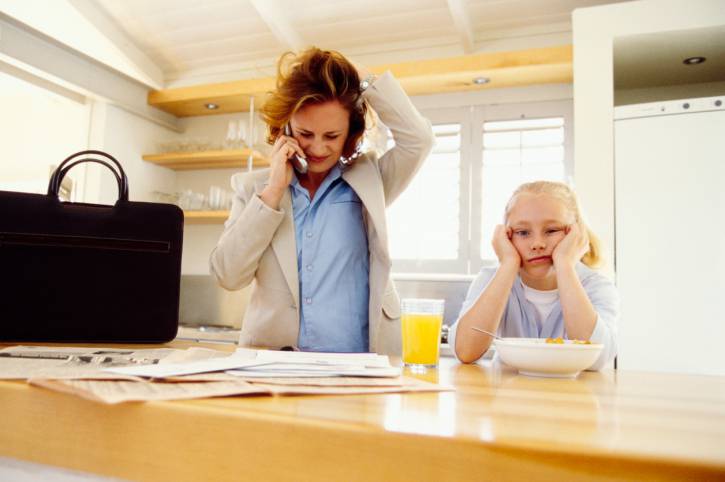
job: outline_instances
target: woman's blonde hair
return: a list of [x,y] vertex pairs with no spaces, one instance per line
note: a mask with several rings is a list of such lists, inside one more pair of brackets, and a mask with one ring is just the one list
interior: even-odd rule
[[304,106],[337,100],[350,114],[348,135],[341,154],[347,158],[352,155],[365,131],[367,104],[362,99],[360,91],[360,79],[356,68],[339,52],[323,50],[313,47],[297,54],[289,51],[280,57],[277,67],[278,71],[276,87],[261,109],[261,116],[268,126],[267,142],[273,145],[294,113]]
[[600,239],[591,231],[584,221],[575,192],[567,185],[561,182],[545,181],[536,181],[522,184],[515,190],[506,206],[504,220],[506,222],[518,196],[522,194],[546,194],[562,202],[578,223],[582,226],[588,237],[589,243],[589,249],[581,259],[582,263],[593,268],[599,268],[603,263]]

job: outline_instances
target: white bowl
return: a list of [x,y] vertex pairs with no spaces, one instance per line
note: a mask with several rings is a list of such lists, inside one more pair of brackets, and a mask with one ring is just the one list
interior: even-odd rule
[[589,368],[598,358],[603,348],[603,344],[581,344],[568,340],[561,344],[555,343],[546,343],[546,339],[532,338],[505,338],[494,340],[496,350],[504,363],[518,369],[519,373],[526,375],[563,378],[575,378],[581,370]]

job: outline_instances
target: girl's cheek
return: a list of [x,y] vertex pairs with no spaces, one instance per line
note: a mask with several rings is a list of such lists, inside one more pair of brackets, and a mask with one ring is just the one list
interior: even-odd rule
[[524,243],[521,242],[516,240],[516,236],[514,236],[512,245],[513,244],[517,252],[522,259],[524,258],[524,254],[526,251]]

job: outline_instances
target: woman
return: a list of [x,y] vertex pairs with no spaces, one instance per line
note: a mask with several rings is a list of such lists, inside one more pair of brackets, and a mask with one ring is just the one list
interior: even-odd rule
[[[280,59],[277,88],[261,111],[269,129],[268,141],[273,144],[269,169],[233,175],[232,184],[236,194],[230,218],[211,258],[211,270],[223,287],[231,290],[243,288],[254,280],[252,297],[243,321],[240,346],[289,347],[312,351],[400,353],[399,300],[390,277],[391,260],[388,253],[385,208],[404,190],[432,148],[433,136],[429,122],[417,112],[396,80],[388,72],[377,78],[362,70],[358,70],[339,53],[312,48],[295,57],[286,55]],[[396,145],[380,157],[359,152],[368,104],[392,132]],[[290,164],[296,154],[307,159],[307,173],[297,172]]]

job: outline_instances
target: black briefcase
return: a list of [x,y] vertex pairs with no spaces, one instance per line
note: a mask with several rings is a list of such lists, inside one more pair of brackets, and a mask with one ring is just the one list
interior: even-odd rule
[[[183,230],[183,213],[176,205],[129,201],[127,178],[119,162],[105,152],[88,150],[77,153],[64,160],[51,176],[47,195],[0,191],[0,341],[104,342],[164,342],[173,339],[177,334]],[[119,199],[113,206],[59,201],[58,190],[69,169],[83,162],[97,162],[112,170],[118,183]]]

